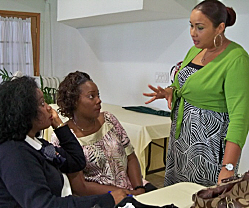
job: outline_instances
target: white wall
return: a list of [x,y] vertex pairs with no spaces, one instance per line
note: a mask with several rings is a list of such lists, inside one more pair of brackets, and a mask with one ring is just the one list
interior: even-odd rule
[[[148,90],[147,86],[149,83],[155,85],[155,73],[169,71],[173,64],[183,59],[188,49],[192,44],[188,33],[189,29],[188,18],[181,20],[175,20],[135,23],[97,27],[86,28],[78,30],[62,24],[54,22],[53,29],[53,66],[57,76],[64,76],[70,71],[80,70],[88,72],[99,86],[101,97],[103,102],[121,105],[143,105],[147,99],[141,95]],[[158,108],[165,109],[166,101],[158,101],[149,105]],[[56,14],[54,12],[51,17],[56,18]],[[163,83],[162,86],[166,86],[171,83]],[[180,51],[175,49],[180,47]],[[50,74],[43,73],[46,76]],[[51,6],[56,7],[56,5]]]
[[[87,44],[94,56],[94,61],[98,63],[97,68],[93,69],[87,69],[99,86],[102,98],[106,102],[121,105],[143,105],[147,99],[142,96],[142,92],[148,91],[147,86],[149,83],[155,85],[155,73],[169,71],[173,64],[183,59],[187,49],[192,45],[188,35],[188,20],[184,19],[185,20],[161,21],[147,22],[97,27],[81,29],[79,30],[86,45]],[[165,101],[158,101],[149,105],[160,108],[165,109]],[[166,87],[169,83],[159,84]],[[176,48],[182,48],[177,51]]]
[[27,12],[35,12],[39,13],[44,11],[45,1],[43,0],[0,0],[0,6],[1,4],[0,10],[20,11]]

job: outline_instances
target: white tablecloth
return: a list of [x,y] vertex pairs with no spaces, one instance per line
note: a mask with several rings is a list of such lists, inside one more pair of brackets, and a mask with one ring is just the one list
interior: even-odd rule
[[[142,174],[145,178],[146,165],[145,158],[145,149],[152,140],[159,139],[166,137],[169,137],[170,131],[170,127],[171,121],[169,117],[160,116],[148,114],[140,113],[128,110],[123,109],[121,106],[109,104],[102,103],[102,111],[108,111],[115,115],[122,125],[126,131],[131,141],[132,145],[133,145],[141,167]],[[52,133],[52,127],[44,131],[44,138],[49,141]],[[55,109],[59,107],[55,104],[50,105]],[[68,118],[61,117],[64,123]]]
[[186,182],[182,182],[170,186],[155,190],[156,191],[149,192],[141,195],[135,196],[134,197],[139,201],[145,204],[160,206],[172,204],[180,208],[189,208],[193,204],[192,199],[192,195],[198,191],[206,187],[194,183]]

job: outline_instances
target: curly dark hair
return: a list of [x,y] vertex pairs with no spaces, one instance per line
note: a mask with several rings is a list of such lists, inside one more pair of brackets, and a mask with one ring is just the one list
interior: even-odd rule
[[81,92],[79,88],[80,85],[83,84],[88,81],[92,81],[92,80],[88,74],[84,72],[77,71],[75,72],[69,73],[61,83],[60,82],[59,88],[57,94],[57,104],[59,107],[58,111],[64,116],[69,118],[73,118],[73,113],[76,108],[76,105],[78,101]]
[[0,144],[8,140],[24,140],[29,131],[32,129],[32,121],[38,117],[38,108],[37,89],[38,87],[35,79],[27,76],[16,78],[11,81],[5,81],[0,84]]
[[193,8],[199,10],[205,15],[206,15],[213,24],[213,25],[216,29],[218,27],[220,23],[224,22],[226,27],[232,26],[235,23],[236,19],[236,14],[233,8],[227,7],[221,2],[217,0],[204,0]]

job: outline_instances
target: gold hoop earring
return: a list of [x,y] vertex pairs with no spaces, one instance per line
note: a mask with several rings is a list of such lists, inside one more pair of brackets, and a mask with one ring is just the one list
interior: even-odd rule
[[[214,44],[215,48],[217,48],[221,46],[222,46],[223,42],[223,38],[222,38],[221,34],[217,34],[214,38]],[[218,47],[216,43],[217,39],[218,35],[220,39],[220,44]]]

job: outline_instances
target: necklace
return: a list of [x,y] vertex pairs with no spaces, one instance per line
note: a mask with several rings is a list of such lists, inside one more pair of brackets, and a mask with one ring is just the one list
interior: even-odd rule
[[207,50],[200,61],[202,63],[203,65],[203,63],[206,59],[207,58],[213,54],[214,54],[214,51],[215,53],[217,49],[216,47],[213,51],[212,50],[208,56],[206,56],[207,52]]
[[85,130],[77,125],[73,117],[72,120],[76,127],[83,132],[86,131],[92,131],[95,127],[95,120],[94,118],[94,123],[92,128],[88,130]]

